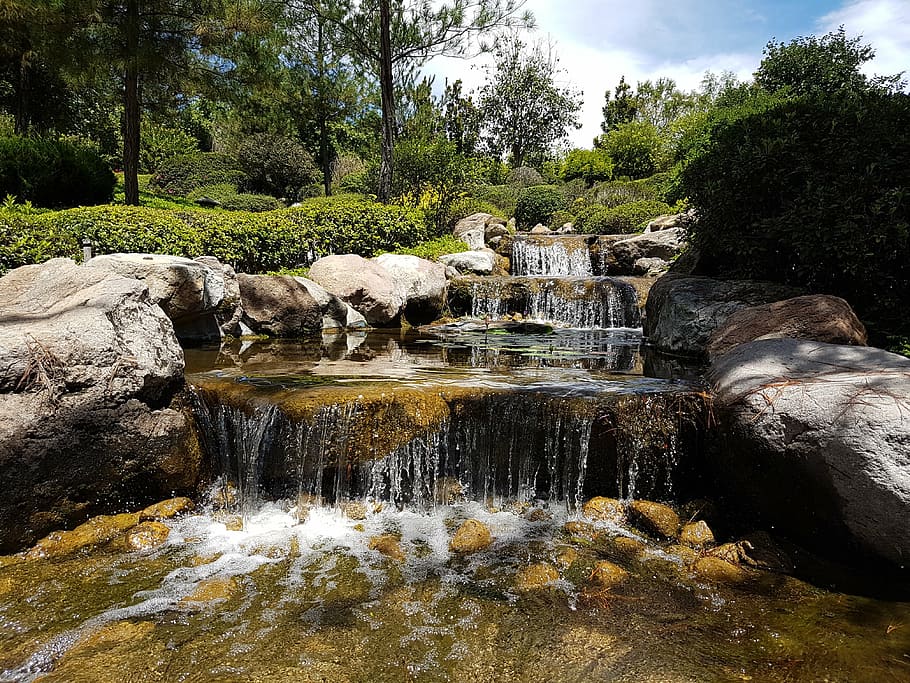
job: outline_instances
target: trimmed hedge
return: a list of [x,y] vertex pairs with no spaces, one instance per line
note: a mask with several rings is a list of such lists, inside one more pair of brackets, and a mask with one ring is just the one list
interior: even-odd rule
[[559,187],[548,185],[539,185],[522,189],[519,193],[515,213],[517,228],[525,230],[532,228],[538,223],[549,225],[553,215],[558,211],[566,209],[566,200]]
[[671,213],[671,207],[663,202],[652,200],[646,200],[624,204],[616,207],[596,206],[589,207],[581,211],[576,217],[574,225],[577,232],[590,234],[622,234],[638,232],[646,227],[647,223],[660,215]]
[[232,156],[219,153],[204,153],[200,152],[173,157],[162,164],[149,183],[150,189],[171,196],[186,196],[200,187],[223,184],[227,184],[237,188],[245,181],[246,175]]
[[387,206],[356,197],[311,199],[301,207],[261,213],[197,210],[178,211],[111,205],[41,213],[27,213],[14,209],[0,208],[0,271],[61,256],[81,260],[81,238],[87,237],[92,240],[96,253],[133,252],[163,253],[191,257],[207,254],[231,264],[240,272],[259,273],[294,267],[308,261],[309,254],[354,253],[364,256],[415,246],[428,238],[423,217],[419,212],[393,206]]
[[28,201],[39,207],[56,208],[98,204],[110,201],[113,195],[116,179],[109,166],[92,147],[68,140],[9,136],[0,138],[0,199],[10,194],[22,202]]

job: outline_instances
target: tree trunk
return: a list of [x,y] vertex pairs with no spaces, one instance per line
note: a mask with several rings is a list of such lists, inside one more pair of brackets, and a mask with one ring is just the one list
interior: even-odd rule
[[325,196],[331,196],[331,179],[332,175],[331,166],[332,161],[329,138],[326,96],[323,91],[326,77],[325,58],[325,42],[323,20],[319,17],[317,26],[318,74],[317,82],[320,91],[318,101],[318,117],[320,156],[320,163],[322,171]]
[[395,116],[391,51],[390,22],[390,0],[380,0],[380,79],[382,118],[382,128],[381,151],[378,196],[379,201],[387,203],[390,199],[393,171],[394,127]]
[[123,161],[125,205],[139,205],[138,174],[139,164],[140,130],[139,78],[138,58],[139,46],[139,0],[127,0],[126,43],[127,51],[124,75],[123,103],[124,107],[122,131],[123,135]]
[[16,93],[16,108],[14,120],[14,131],[16,134],[23,135],[27,133],[29,125],[28,109],[29,91],[29,66],[27,57],[24,52],[20,57],[18,77],[18,85]]

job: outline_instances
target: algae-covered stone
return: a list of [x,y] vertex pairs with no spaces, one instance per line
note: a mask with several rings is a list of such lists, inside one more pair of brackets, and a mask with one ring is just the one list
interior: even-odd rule
[[70,531],[53,532],[41,540],[25,554],[27,559],[36,559],[66,555],[85,548],[94,547],[108,542],[139,523],[139,514],[120,514],[110,516],[102,515],[91,519]]
[[560,548],[557,552],[555,560],[557,565],[562,568],[568,568],[578,560],[579,555],[577,551],[570,546],[566,546]]
[[390,558],[400,562],[404,562],[406,557],[401,547],[399,537],[393,534],[384,534],[371,538],[368,545],[369,549],[374,550]]
[[193,510],[195,506],[192,500],[186,497],[175,497],[152,505],[141,511],[139,517],[141,522],[152,520],[170,519],[185,512]]
[[189,595],[180,600],[181,604],[196,602],[208,602],[216,600],[226,600],[233,596],[239,589],[239,585],[234,577],[217,577],[204,580],[199,583],[194,591]]
[[620,566],[605,560],[596,563],[589,577],[590,582],[602,588],[612,588],[621,584],[628,578],[628,572]]
[[699,553],[690,547],[682,545],[671,545],[666,548],[666,552],[671,555],[678,557],[684,565],[693,565],[700,557]]
[[715,539],[712,531],[704,520],[696,522],[688,523],[684,525],[680,533],[679,540],[681,544],[697,548],[703,547],[714,543]]
[[615,499],[598,496],[589,500],[583,505],[583,512],[584,516],[598,521],[606,521],[619,523],[623,520],[625,513],[623,505],[621,501]]
[[740,583],[750,579],[749,573],[741,567],[718,557],[710,556],[704,556],[695,561],[693,568],[696,574],[700,577],[716,583]]
[[625,536],[619,535],[609,540],[609,549],[618,556],[630,559],[636,558],[643,553],[646,547],[645,543],[638,539]]
[[144,521],[128,531],[123,537],[115,540],[113,545],[118,549],[140,551],[149,550],[164,544],[171,530],[161,522],[153,521]]
[[348,519],[357,520],[362,520],[366,519],[368,512],[367,507],[362,501],[353,501],[346,503],[343,507],[343,512]]
[[480,551],[489,547],[492,543],[492,535],[488,527],[481,522],[475,519],[468,519],[459,526],[454,535],[450,543],[449,549],[453,552],[461,554],[467,554]]
[[241,516],[223,511],[218,511],[213,516],[213,521],[224,524],[224,525],[228,531],[243,531],[243,520]]
[[597,534],[594,526],[588,523],[579,521],[569,521],[564,524],[563,531],[570,536],[575,536],[585,538],[592,538]]
[[634,501],[630,504],[629,511],[634,524],[645,531],[656,536],[667,538],[676,538],[680,523],[678,515],[672,508],[659,503],[648,501]]
[[515,585],[516,589],[523,592],[537,590],[544,588],[558,581],[559,575],[557,571],[553,566],[546,563],[536,563],[523,568],[516,574]]

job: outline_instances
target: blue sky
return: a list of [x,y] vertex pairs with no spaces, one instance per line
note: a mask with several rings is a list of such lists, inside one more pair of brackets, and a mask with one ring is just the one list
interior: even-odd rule
[[[551,39],[560,58],[561,80],[583,92],[582,129],[572,134],[573,145],[588,148],[599,129],[604,92],[614,87],[622,74],[630,83],[662,76],[672,76],[685,90],[697,87],[705,71],[732,71],[745,80],[758,66],[764,45],[772,38],[785,42],[798,36],[823,34],[843,24],[849,36],[860,35],[876,49],[877,55],[867,70],[871,73],[890,74],[910,70],[910,0],[559,0],[527,0],[526,7],[534,13],[538,27],[531,38]],[[436,59],[426,69],[436,76],[436,86],[440,90],[445,79],[463,78],[469,89],[483,82],[482,58],[471,63],[455,59]]]

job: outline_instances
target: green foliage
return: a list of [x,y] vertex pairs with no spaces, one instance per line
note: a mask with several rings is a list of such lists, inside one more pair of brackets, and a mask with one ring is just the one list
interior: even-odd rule
[[205,254],[213,255],[242,272],[255,273],[295,267],[306,261],[310,250],[320,253],[356,253],[366,256],[416,245],[427,238],[422,215],[400,207],[386,206],[357,197],[311,199],[298,208],[258,213],[200,210],[177,211],[113,205],[28,214],[15,208],[0,208],[0,268],[6,269],[59,256],[81,259],[80,240],[85,237],[91,238],[97,253],[132,252],[151,252],[193,257]]
[[519,193],[515,213],[516,222],[519,229],[527,230],[540,223],[548,226],[555,212],[566,209],[565,199],[558,187],[549,185],[540,185],[522,189]]
[[208,197],[219,202],[224,210],[232,211],[263,212],[284,208],[284,204],[275,198],[269,195],[238,193],[235,186],[228,183],[222,183],[198,188],[190,193],[187,198],[194,201],[202,197]]
[[718,275],[776,280],[847,298],[872,331],[906,335],[910,330],[905,297],[910,286],[910,195],[906,175],[910,164],[910,95],[889,95],[873,90],[778,102],[759,113],[748,111],[716,121],[701,152],[684,168],[679,179],[682,192],[689,197],[699,217],[692,236],[694,242],[716,265]]
[[644,229],[648,223],[659,215],[670,213],[670,208],[666,203],[654,200],[641,200],[613,207],[599,206],[592,206],[580,211],[575,220],[574,226],[577,232],[592,234],[622,234],[638,232]]
[[506,176],[505,183],[514,187],[523,188],[541,185],[545,183],[542,176],[535,168],[524,166],[519,166],[510,170]]
[[188,195],[197,188],[219,184],[229,184],[236,187],[245,180],[245,175],[234,158],[222,153],[200,153],[177,156],[163,163],[150,181],[149,188],[167,195],[183,197]]
[[633,202],[663,199],[656,182],[649,179],[643,179],[636,181],[612,181],[598,184],[586,193],[585,200],[588,205],[601,205],[610,208]]
[[609,90],[605,94],[605,103],[602,109],[603,117],[601,128],[605,134],[617,126],[634,121],[637,111],[637,105],[630,85],[626,82],[623,75],[614,91],[614,95],[612,101]]
[[410,255],[429,260],[436,261],[440,257],[447,254],[458,253],[468,250],[468,245],[464,242],[451,235],[445,235],[420,243],[413,247],[399,249],[395,253]]
[[447,213],[447,218],[446,223],[447,227],[451,228],[460,220],[476,213],[487,213],[494,216],[505,218],[499,207],[487,201],[471,196],[465,196],[457,199],[448,206]]
[[73,141],[11,136],[0,138],[0,196],[13,195],[21,201],[29,201],[39,207],[66,207],[95,204],[111,201],[116,180],[114,174],[93,148]]
[[175,157],[199,152],[197,139],[191,135],[182,130],[144,121],[141,126],[140,167],[141,173],[153,173],[166,161]]
[[656,128],[650,123],[635,121],[613,127],[609,132],[599,137],[595,142],[596,147],[603,150],[614,162],[613,172],[614,176],[625,176],[635,179],[648,177],[657,172],[661,155],[662,142]]
[[567,210],[562,210],[555,212],[551,218],[551,228],[556,229],[560,228],[566,224],[575,222],[575,214]]
[[613,173],[613,162],[606,150],[598,149],[591,150],[579,149],[573,149],[567,155],[562,165],[562,178],[565,182],[580,178],[588,187],[592,187],[595,183],[610,180]]
[[472,188],[471,195],[475,198],[482,201],[487,202],[497,208],[498,212],[489,212],[495,214],[510,217],[514,214],[517,203],[519,190],[515,185],[479,185]]
[[376,187],[375,179],[377,178],[376,169],[369,167],[364,168],[364,169],[350,173],[344,176],[337,184],[336,190],[343,194],[368,194],[375,193]]
[[234,150],[238,165],[247,176],[241,183],[243,188],[251,192],[285,198],[294,201],[306,195],[303,190],[319,180],[320,174],[312,158],[302,144],[290,138],[269,134],[259,134],[249,136],[240,141]]
[[892,336],[887,338],[885,343],[885,347],[888,351],[909,357],[910,357],[910,337],[907,336],[897,337]]

